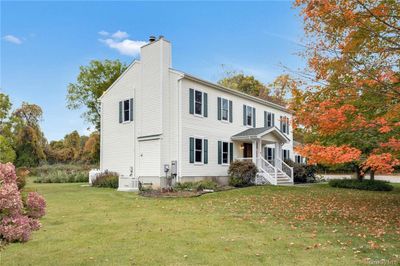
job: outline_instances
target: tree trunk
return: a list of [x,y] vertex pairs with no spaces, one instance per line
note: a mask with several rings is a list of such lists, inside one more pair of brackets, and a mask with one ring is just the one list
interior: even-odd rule
[[355,168],[357,180],[362,181],[364,177],[364,175],[361,171],[360,167],[359,166],[355,166]]
[[375,175],[375,171],[371,170],[370,173],[370,180],[374,180]]

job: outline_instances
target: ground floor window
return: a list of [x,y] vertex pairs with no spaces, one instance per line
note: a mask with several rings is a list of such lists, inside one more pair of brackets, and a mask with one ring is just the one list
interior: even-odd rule
[[190,163],[203,163],[207,164],[208,162],[208,139],[190,137],[189,141],[190,149]]
[[274,165],[275,155],[275,148],[266,147],[264,151],[266,160],[273,165]]
[[218,164],[229,164],[233,159],[233,143],[230,142],[218,141]]
[[303,163],[303,157],[299,155],[295,155],[295,162],[299,164]]
[[284,149],[283,148],[282,153],[283,160],[289,160],[290,158],[290,151],[286,149]]

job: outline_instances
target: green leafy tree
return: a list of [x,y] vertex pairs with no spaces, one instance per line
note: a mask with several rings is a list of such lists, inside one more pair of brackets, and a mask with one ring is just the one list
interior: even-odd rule
[[70,109],[79,109],[86,106],[86,111],[82,114],[86,121],[93,125],[98,129],[100,128],[100,106],[98,100],[101,95],[105,92],[120,75],[126,70],[127,66],[118,60],[106,60],[102,61],[96,60],[92,60],[88,66],[80,66],[80,72],[75,83],[71,83],[68,85],[67,102],[67,107]]
[[218,81],[218,85],[219,84],[225,87],[240,91],[247,94],[258,97],[268,96],[270,91],[268,87],[258,80],[253,76],[249,75],[244,75],[243,73],[235,71],[226,71],[223,78]]
[[16,154],[11,144],[4,136],[0,135],[0,163],[5,163],[9,162],[13,163],[14,162],[16,158]]
[[24,126],[20,131],[17,136],[16,155],[17,153],[16,166],[19,167],[23,166],[28,167],[33,167],[38,166],[40,162],[46,159],[43,147],[42,147],[39,134],[36,128],[29,126]]
[[233,71],[225,71],[224,76],[217,83],[225,87],[240,91],[249,95],[257,97],[267,101],[273,102],[283,106],[287,105],[288,99],[290,95],[291,90],[297,88],[297,82],[287,74],[278,76],[271,84],[265,84],[258,80],[252,75],[245,75],[241,72]]
[[16,160],[16,166],[23,166],[30,167],[37,166],[40,162],[45,160],[46,158],[44,151],[46,144],[46,140],[40,129],[39,122],[42,118],[42,109],[37,105],[23,102],[20,108],[16,109],[13,114],[14,119],[13,130],[15,136],[14,144],[17,157]]

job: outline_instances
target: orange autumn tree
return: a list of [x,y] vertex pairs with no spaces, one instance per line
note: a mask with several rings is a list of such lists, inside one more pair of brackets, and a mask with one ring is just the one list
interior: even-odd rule
[[362,179],[364,173],[369,172],[373,179],[375,172],[390,173],[400,164],[400,47],[400,1],[393,0],[296,0],[294,6],[299,8],[304,21],[304,27],[307,41],[306,48],[302,54],[308,61],[308,66],[301,76],[305,77],[306,87],[301,90],[296,88],[292,93],[293,97],[291,105],[296,114],[294,121],[304,136],[306,144],[298,149],[298,152],[309,159],[309,162],[331,165],[349,163],[353,164],[358,177]]

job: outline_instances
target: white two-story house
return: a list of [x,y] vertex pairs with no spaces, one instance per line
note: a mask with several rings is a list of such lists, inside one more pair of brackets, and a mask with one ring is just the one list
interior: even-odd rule
[[260,168],[256,180],[261,183],[266,182],[274,184],[293,182],[292,169],[284,163],[285,159],[296,159],[293,150],[293,135],[290,127],[291,113],[284,107],[196,77],[172,68],[171,43],[162,37],[156,40],[153,36],[149,42],[141,48],[141,59],[133,62],[127,69],[101,97],[101,157],[100,166],[101,170],[115,171],[124,176],[128,176],[156,186],[160,185],[160,177],[173,174],[177,182],[196,181],[202,179],[210,178],[226,184],[228,167],[233,160],[251,160]]

